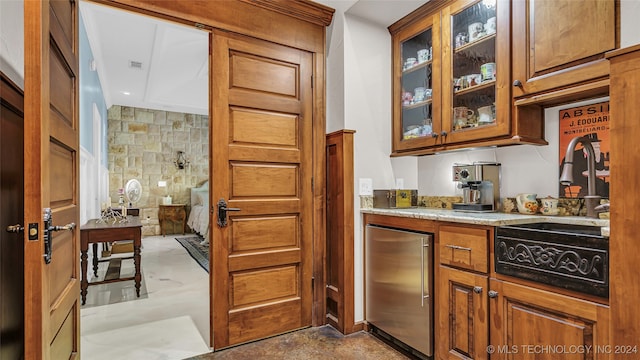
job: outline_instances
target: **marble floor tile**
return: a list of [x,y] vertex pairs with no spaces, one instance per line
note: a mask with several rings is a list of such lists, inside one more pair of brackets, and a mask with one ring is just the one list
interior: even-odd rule
[[205,353],[210,351],[192,320],[190,316],[182,316],[163,320],[153,321],[137,325],[81,336],[81,350],[83,359],[99,360],[132,359],[177,360]]
[[[147,360],[164,359],[180,359],[209,351],[209,274],[198,265],[175,239],[176,236],[154,236],[142,238],[141,268],[142,272],[141,296],[136,298],[133,281],[116,282],[108,284],[89,286],[86,305],[81,307],[81,354],[83,359],[143,359]],[[133,274],[133,260],[122,260],[121,275]],[[101,263],[99,267],[98,278],[103,277],[108,263]],[[157,336],[158,329],[172,337]],[[148,338],[143,340],[141,334],[149,334]]]

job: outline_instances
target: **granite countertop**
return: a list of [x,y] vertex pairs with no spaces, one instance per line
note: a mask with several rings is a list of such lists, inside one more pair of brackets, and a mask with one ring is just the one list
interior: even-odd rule
[[596,219],[579,216],[558,216],[528,215],[513,213],[487,212],[468,212],[456,210],[437,209],[429,208],[416,208],[394,209],[368,208],[370,209],[361,209],[362,213],[372,214],[415,218],[420,219],[483,225],[498,226],[520,224],[543,222],[595,226],[602,227],[602,236],[609,236],[609,219]]

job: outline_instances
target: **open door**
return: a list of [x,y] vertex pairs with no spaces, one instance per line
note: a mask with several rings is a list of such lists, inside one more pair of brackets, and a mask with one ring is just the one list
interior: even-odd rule
[[25,35],[24,146],[24,178],[25,187],[24,206],[25,342],[25,359],[79,359],[80,332],[79,230],[75,225],[79,220],[78,202],[79,196],[78,183],[79,139],[78,124],[78,15],[77,2],[73,0],[32,1],[24,1]]
[[312,325],[312,167],[312,54],[263,41],[213,31],[212,39],[211,129],[212,157],[211,177],[212,231],[212,275],[211,279],[213,326],[213,346],[217,349],[274,335]]

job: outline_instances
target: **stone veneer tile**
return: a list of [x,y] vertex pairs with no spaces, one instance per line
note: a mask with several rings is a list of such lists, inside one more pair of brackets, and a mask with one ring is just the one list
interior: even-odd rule
[[114,105],[107,110],[107,115],[108,119],[115,120],[121,120],[121,106],[115,105]]
[[154,115],[152,111],[140,109],[136,108],[134,114],[135,112],[135,120],[136,122],[149,123],[153,123],[154,121]]
[[130,121],[134,120],[135,118],[134,108],[132,107],[124,106],[122,107],[121,108],[121,120],[125,120]]
[[[157,221],[158,205],[161,197],[170,194],[174,203],[183,203],[189,205],[190,197],[190,188],[194,187],[208,179],[209,148],[208,129],[209,123],[208,116],[145,109],[123,106],[112,106],[108,111],[108,163],[110,184],[109,195],[114,203],[118,201],[117,190],[123,187],[130,178],[137,178],[143,186],[143,197],[135,206],[141,209],[145,223],[143,231],[146,235],[159,234],[159,226]],[[191,164],[187,169],[181,170],[176,168],[173,163],[177,151],[185,151]],[[161,189],[156,186],[159,180],[167,181],[167,188]],[[180,130],[176,132],[174,127]]]
[[128,132],[133,133],[145,133],[145,134],[149,132],[149,124],[145,124],[135,123],[130,122],[128,123],[127,124],[127,128]]

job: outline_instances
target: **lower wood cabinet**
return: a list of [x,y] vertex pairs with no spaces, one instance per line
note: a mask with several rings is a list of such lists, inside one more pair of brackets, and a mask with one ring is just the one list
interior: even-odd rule
[[438,346],[438,358],[443,359],[488,359],[487,349],[489,337],[489,302],[486,294],[489,281],[487,276],[442,266],[439,269],[439,278],[437,292],[439,299],[439,307],[436,312],[438,319],[438,328],[436,342]]
[[604,305],[514,283],[497,280],[483,275],[442,266],[439,270],[440,277],[437,291],[439,298],[437,343],[439,359],[534,359],[538,360],[575,359],[615,359],[615,349],[610,346],[609,335],[609,307]]
[[609,335],[609,307],[589,301],[509,282],[491,279],[490,288],[495,297],[489,299],[490,315],[490,350],[492,359],[603,359],[616,358],[615,349],[610,346]]

